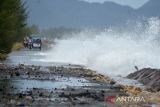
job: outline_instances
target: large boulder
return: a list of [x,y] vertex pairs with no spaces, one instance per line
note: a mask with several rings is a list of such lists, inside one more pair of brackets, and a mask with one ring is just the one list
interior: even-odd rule
[[151,91],[156,91],[154,92],[160,91],[160,69],[153,69],[149,68],[145,68],[143,69],[142,69],[130,74],[127,76],[129,79],[133,79],[137,80],[145,85],[147,88],[148,89]]

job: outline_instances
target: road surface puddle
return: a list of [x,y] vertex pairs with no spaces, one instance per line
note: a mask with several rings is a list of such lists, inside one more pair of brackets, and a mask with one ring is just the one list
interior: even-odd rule
[[76,87],[91,86],[95,86],[99,84],[89,82],[89,81],[83,78],[69,77],[60,77],[56,76],[58,77],[54,80],[42,80],[26,79],[9,79],[1,80],[0,82],[0,86],[1,90],[6,90],[7,92],[7,90],[11,92],[19,92],[29,90],[34,88],[45,89],[61,89],[69,87]]

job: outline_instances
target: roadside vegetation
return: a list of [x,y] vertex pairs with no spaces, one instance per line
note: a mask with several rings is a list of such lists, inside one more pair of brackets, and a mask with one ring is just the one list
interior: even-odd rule
[[17,51],[21,49],[22,47],[23,49],[23,43],[21,42],[18,42],[14,43],[12,47],[12,51]]
[[[13,43],[14,45],[17,41],[18,42],[22,41],[24,36],[26,36],[29,32],[29,31],[26,24],[27,13],[26,12],[25,3],[21,0],[0,0],[0,60],[4,60],[7,55],[7,54],[11,52],[13,48]],[[17,44],[16,47],[18,46]]]

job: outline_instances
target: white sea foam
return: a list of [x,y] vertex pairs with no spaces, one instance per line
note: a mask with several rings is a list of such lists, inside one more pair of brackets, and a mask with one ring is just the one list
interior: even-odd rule
[[84,65],[101,73],[114,76],[116,75],[120,75],[125,76],[130,73],[134,71],[135,71],[134,66],[138,66],[138,68],[149,67],[151,67],[160,68],[160,46],[159,42],[160,32],[160,20],[157,18],[151,18],[145,23],[136,22],[138,23],[134,26],[132,26],[132,29],[126,28],[116,29],[110,28],[100,31],[91,30],[87,29],[78,33],[73,33],[71,38],[66,39],[56,40],[57,45],[53,47],[51,51],[47,52],[47,56],[44,61],[59,62],[69,63],[76,64],[80,64]]

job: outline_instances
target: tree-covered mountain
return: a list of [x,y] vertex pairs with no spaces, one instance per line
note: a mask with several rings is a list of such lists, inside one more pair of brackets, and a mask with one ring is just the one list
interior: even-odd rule
[[40,28],[59,27],[63,26],[64,27],[101,27],[113,25],[120,25],[124,23],[128,20],[134,19],[138,16],[146,16],[148,17],[155,16],[159,15],[159,9],[160,5],[159,0],[151,0],[140,8],[136,10],[128,6],[124,6],[117,4],[113,2],[106,2],[102,4],[98,3],[90,3],[82,1],[76,0],[26,0],[29,8],[29,16],[28,22],[31,24],[35,24],[39,26]]
[[146,3],[141,7],[137,10],[138,13],[144,16],[149,17],[160,16],[160,0],[150,0],[150,1]]
[[41,27],[54,27],[54,26],[58,27],[62,26],[67,27],[81,27],[86,26],[90,27],[95,26],[106,26],[112,24],[117,24],[122,23],[130,17],[134,17],[134,14],[132,14],[134,10],[131,8],[127,6],[122,6],[112,2],[105,2],[104,4],[96,3],[91,3],[75,0],[27,0],[28,2],[30,17],[28,21],[29,23],[33,23],[38,25]]

